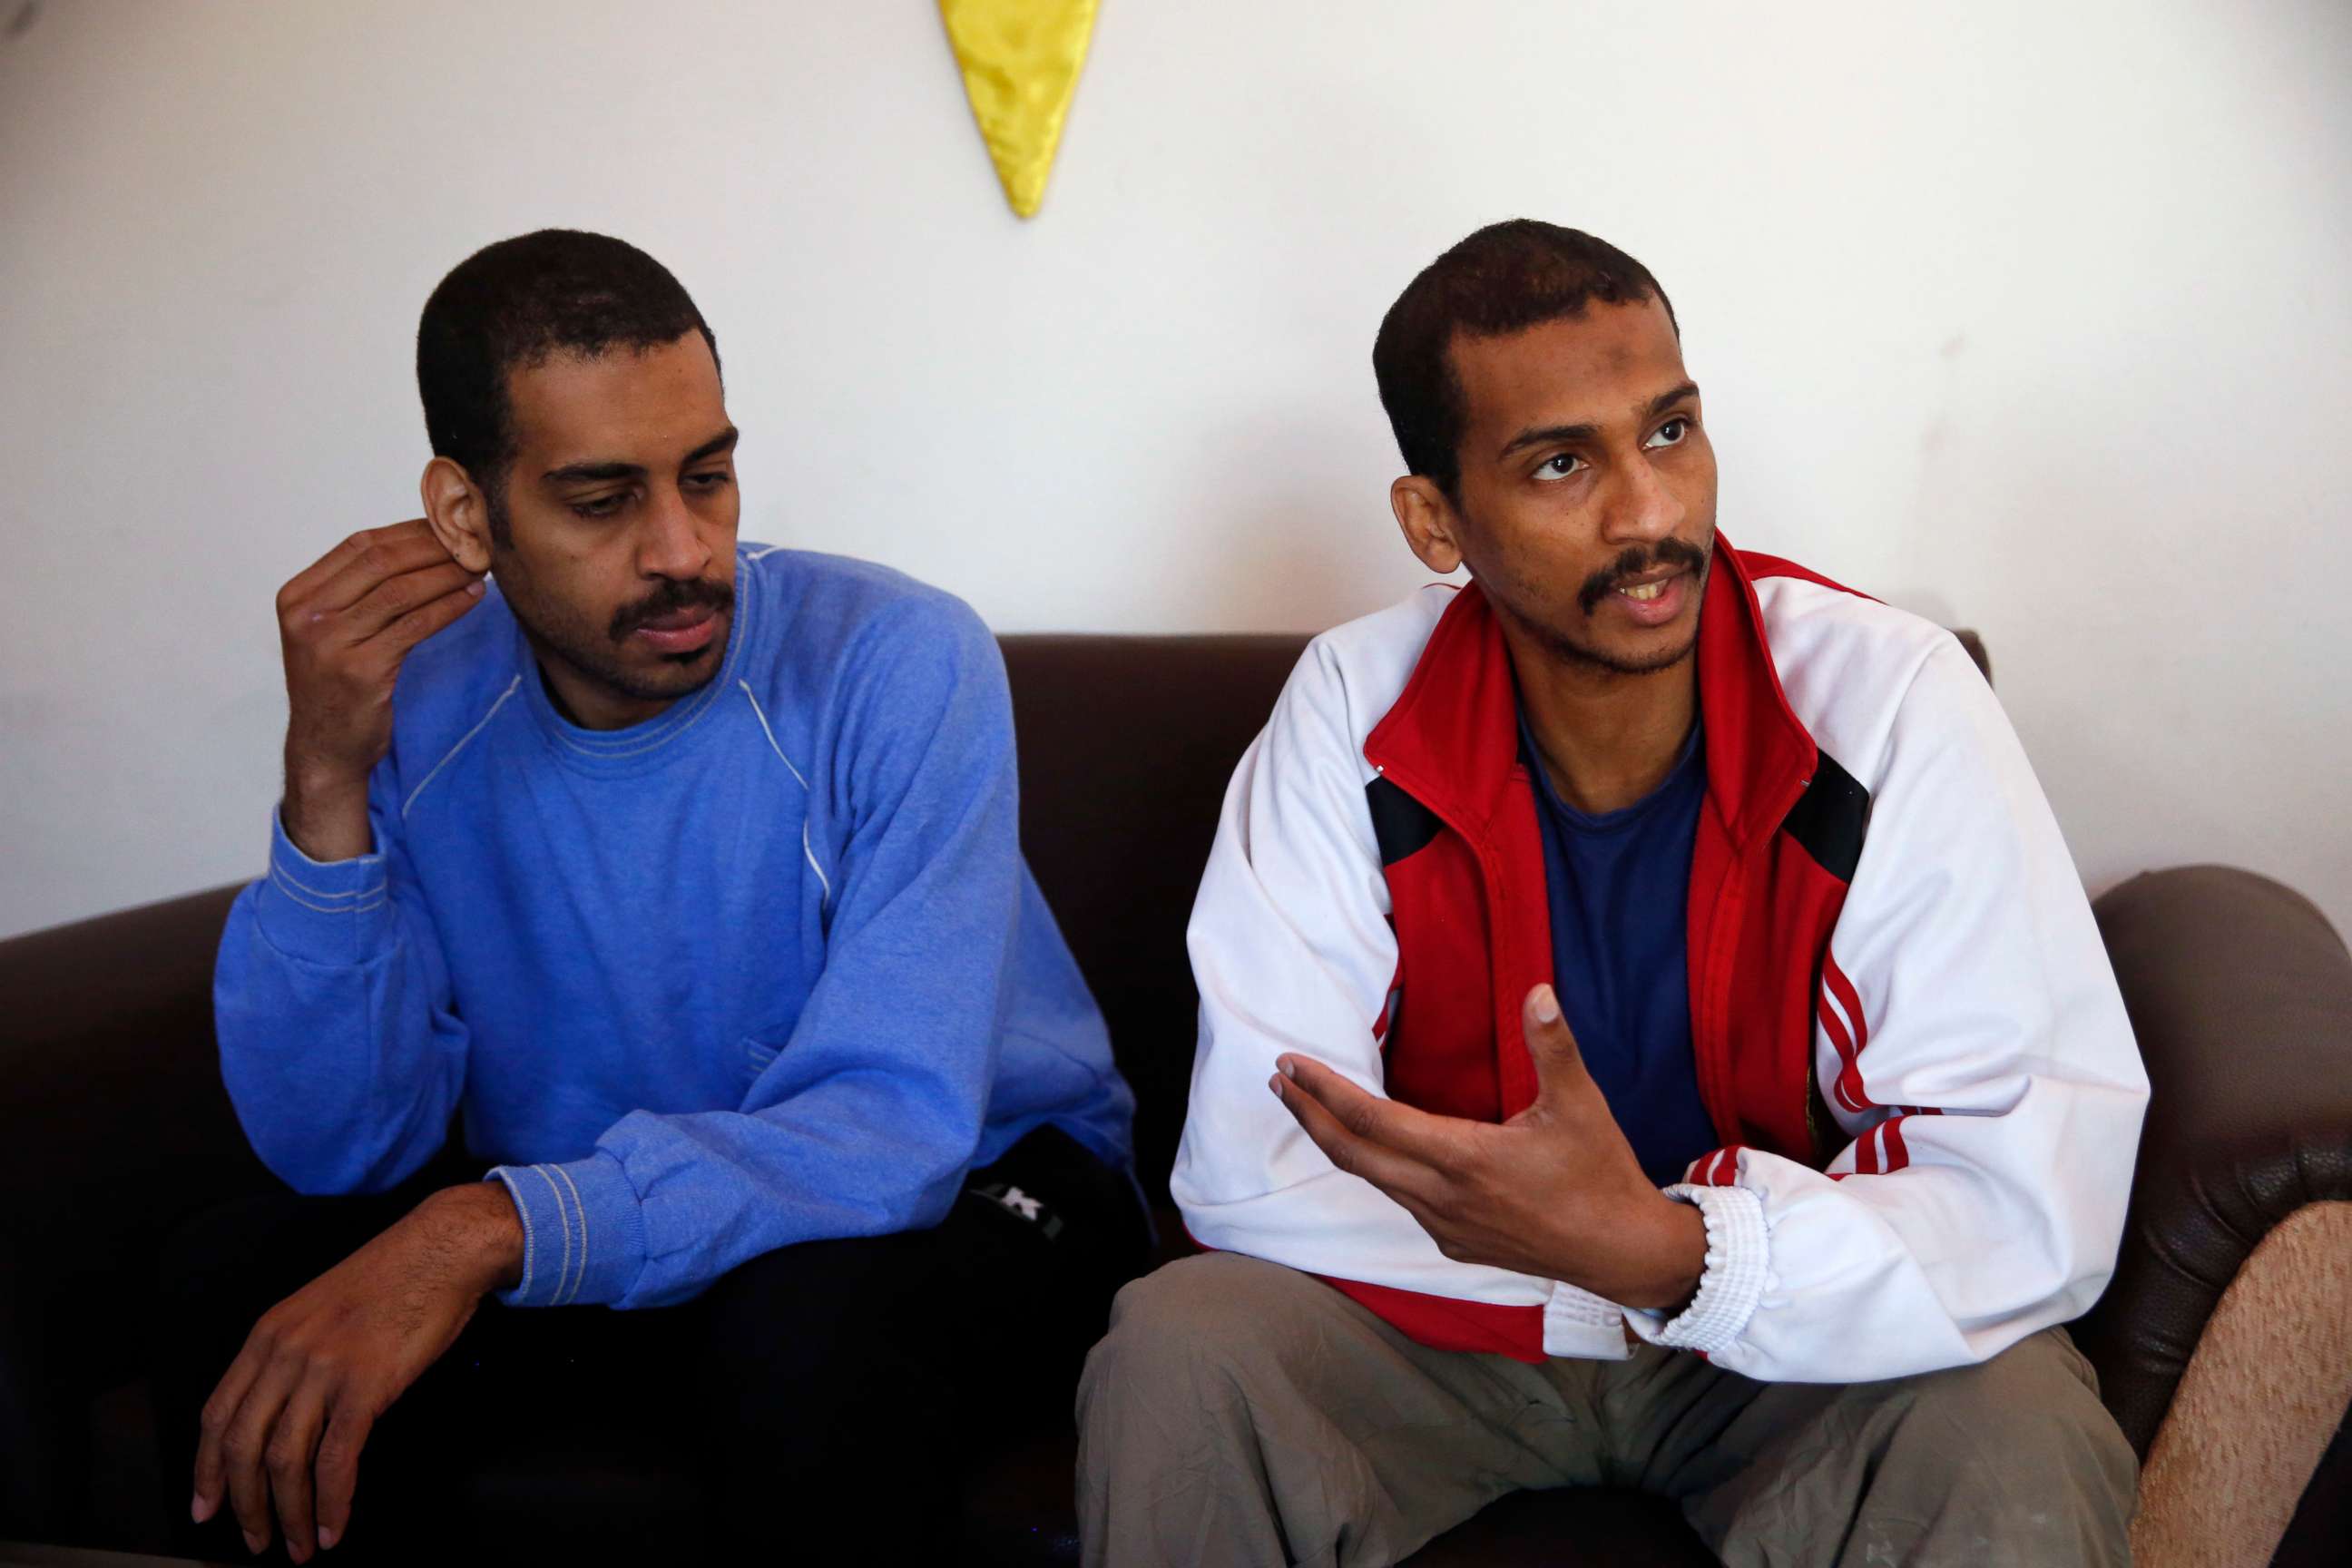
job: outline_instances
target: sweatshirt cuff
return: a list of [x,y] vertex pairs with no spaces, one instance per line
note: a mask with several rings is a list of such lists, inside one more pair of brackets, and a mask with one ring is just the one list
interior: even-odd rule
[[517,1207],[525,1236],[523,1272],[517,1286],[498,1295],[508,1306],[534,1307],[616,1303],[630,1291],[644,1266],[646,1248],[642,1205],[618,1158],[601,1150],[584,1159],[565,1163],[495,1167],[485,1178],[501,1181]]
[[1741,1187],[1679,1184],[1663,1189],[1667,1197],[1698,1206],[1704,1220],[1706,1242],[1703,1271],[1696,1295],[1685,1311],[1668,1321],[1657,1312],[1628,1310],[1625,1317],[1645,1339],[1665,1346],[1712,1354],[1732,1345],[1745,1330],[1760,1300],[1768,1276],[1769,1239],[1759,1194]]
[[257,899],[255,915],[269,944],[289,957],[324,965],[349,965],[374,957],[390,936],[392,922],[384,859],[380,852],[333,862],[314,861],[293,844],[274,811],[269,868]]

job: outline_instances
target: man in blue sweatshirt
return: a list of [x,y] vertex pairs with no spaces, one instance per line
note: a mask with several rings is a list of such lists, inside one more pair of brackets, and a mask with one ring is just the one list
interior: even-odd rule
[[1018,849],[1012,715],[995,643],[966,605],[885,568],[739,542],[734,447],[712,332],[676,279],[634,247],[591,234],[550,230],[489,246],[447,276],[423,311],[416,363],[431,446],[421,521],[357,534],[287,584],[278,598],[291,711],[268,872],[236,901],[219,953],[215,996],[224,1079],[256,1152],[294,1190],[200,1222],[178,1245],[179,1318],[211,1392],[192,1386],[195,1524],[231,1514],[255,1552],[278,1533],[298,1563],[346,1531],[363,1446],[381,1522],[454,1523],[452,1497],[398,1495],[481,1430],[603,1422],[707,1455],[719,1527],[786,1547],[834,1519],[921,1521],[951,1497],[955,1420],[974,1402],[1024,1385],[1059,1414],[1111,1291],[1140,1252],[1143,1223],[1128,1173],[1130,1106],[1098,1014]]

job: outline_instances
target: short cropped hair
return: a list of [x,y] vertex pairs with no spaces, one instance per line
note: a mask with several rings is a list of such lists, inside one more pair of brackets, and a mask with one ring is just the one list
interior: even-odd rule
[[1433,479],[1450,499],[1457,498],[1460,442],[1467,418],[1464,393],[1450,353],[1454,339],[1501,336],[1557,319],[1580,316],[1591,300],[1612,304],[1659,301],[1674,321],[1673,305],[1648,269],[1633,258],[1590,234],[1535,220],[1515,219],[1482,227],[1447,250],[1414,278],[1383,318],[1372,353],[1380,395],[1408,472]]
[[698,330],[717,362],[716,338],[679,281],[655,258],[620,239],[577,230],[546,229],[490,244],[461,262],[436,287],[424,307],[417,335],[416,373],[431,450],[461,464],[489,498],[494,534],[503,537],[503,484],[516,447],[507,375],[564,352],[596,356],[616,348],[641,350],[666,344]]

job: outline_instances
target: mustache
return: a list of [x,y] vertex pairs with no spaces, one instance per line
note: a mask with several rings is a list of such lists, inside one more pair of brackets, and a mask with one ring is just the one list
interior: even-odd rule
[[621,642],[633,631],[651,621],[688,609],[705,605],[720,615],[731,610],[735,597],[732,588],[724,583],[707,579],[686,581],[666,579],[652,594],[614,612],[608,630],[613,642]]
[[1633,578],[1660,567],[1682,568],[1696,574],[1705,570],[1711,550],[1670,536],[1646,550],[1641,546],[1630,546],[1612,562],[1593,573],[1578,590],[1579,607],[1589,616],[1605,596]]

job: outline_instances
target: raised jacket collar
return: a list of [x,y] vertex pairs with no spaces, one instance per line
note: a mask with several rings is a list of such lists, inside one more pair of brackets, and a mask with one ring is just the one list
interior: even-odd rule
[[[1475,580],[1461,591],[1435,626],[1401,697],[1366,738],[1363,755],[1376,769],[1465,835],[1482,841],[1508,802],[1518,763],[1517,693],[1510,654],[1494,610]],[[1776,829],[1816,767],[1817,745],[1786,701],[1762,628],[1762,619],[1748,563],[1719,533],[1702,606],[1697,648],[1700,718],[1706,731],[1709,799],[1732,845],[1744,852]]]

